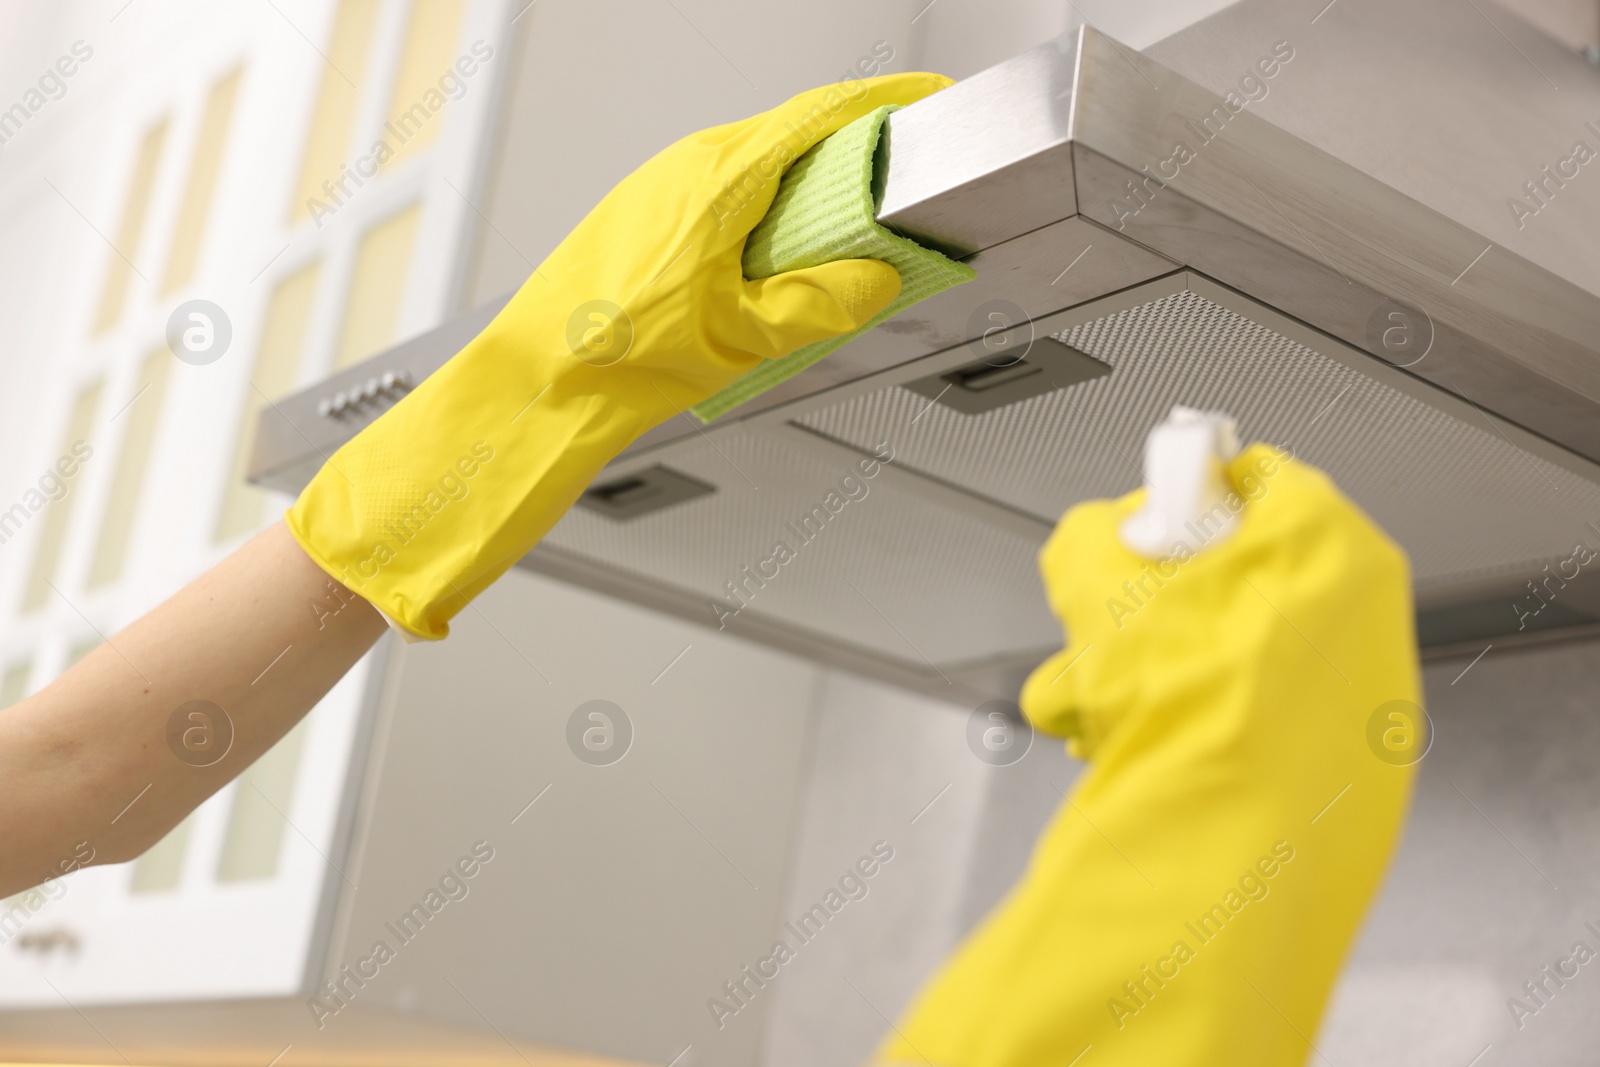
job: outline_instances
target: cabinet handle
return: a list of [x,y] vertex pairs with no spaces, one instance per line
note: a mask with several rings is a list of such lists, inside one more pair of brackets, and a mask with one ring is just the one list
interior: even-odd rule
[[77,934],[68,927],[60,926],[46,930],[34,931],[25,931],[19,934],[15,940],[16,947],[21,951],[35,953],[42,957],[52,956],[59,949],[76,956],[81,948],[81,942]]

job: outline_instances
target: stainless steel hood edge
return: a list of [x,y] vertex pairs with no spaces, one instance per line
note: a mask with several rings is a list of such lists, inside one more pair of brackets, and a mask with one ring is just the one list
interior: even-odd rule
[[[1493,244],[1472,231],[1247,112],[1231,113],[1222,98],[1086,29],[1080,79],[1105,90],[1080,93],[1074,131],[1074,159],[1079,207],[1084,215],[1383,359],[1399,363],[1372,329],[1396,303],[1420,310],[1433,328],[1432,348],[1405,369],[1592,459],[1600,459],[1600,298]],[[1193,155],[1190,163],[1172,164],[1179,143]]]

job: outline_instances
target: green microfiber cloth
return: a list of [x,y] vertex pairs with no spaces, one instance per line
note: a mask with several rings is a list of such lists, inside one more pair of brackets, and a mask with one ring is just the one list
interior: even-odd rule
[[802,371],[862,333],[924,299],[975,277],[973,269],[888,230],[877,223],[874,166],[884,120],[897,106],[888,104],[843,127],[800,157],[784,174],[770,209],[748,237],[742,261],[745,277],[754,279],[846,258],[872,258],[890,263],[901,276],[902,290],[891,304],[856,331],[808,345],[780,359],[766,362],[690,410],[704,422],[708,423]]

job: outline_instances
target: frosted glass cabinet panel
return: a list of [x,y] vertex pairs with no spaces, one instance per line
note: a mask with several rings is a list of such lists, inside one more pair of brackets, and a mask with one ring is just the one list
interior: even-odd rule
[[[139,859],[123,865],[87,867],[47,884],[35,907],[13,900],[11,925],[32,935],[22,947],[0,944],[0,1009],[58,1007],[64,996],[77,1006],[294,994],[299,991],[318,939],[325,892],[343,877],[327,857],[336,856],[348,832],[352,811],[347,787],[363,753],[356,744],[371,660],[360,663],[281,744],[262,757],[238,782],[214,796]],[[240,789],[261,801],[239,803]],[[0,937],[9,923],[0,908]],[[5,1012],[0,1010],[0,1033],[6,1032]]]

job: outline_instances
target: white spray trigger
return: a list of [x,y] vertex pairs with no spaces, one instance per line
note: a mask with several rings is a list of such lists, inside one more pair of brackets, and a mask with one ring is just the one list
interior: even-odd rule
[[[1224,474],[1224,464],[1239,452],[1235,420],[1225,414],[1175,406],[1166,420],[1151,430],[1146,443],[1144,466],[1147,494],[1144,506],[1124,522],[1119,532],[1125,546],[1151,559],[1173,556],[1181,542],[1195,550],[1228,536],[1237,524],[1237,517],[1223,503],[1232,490]],[[1205,536],[1199,539],[1193,530],[1203,529]]]

